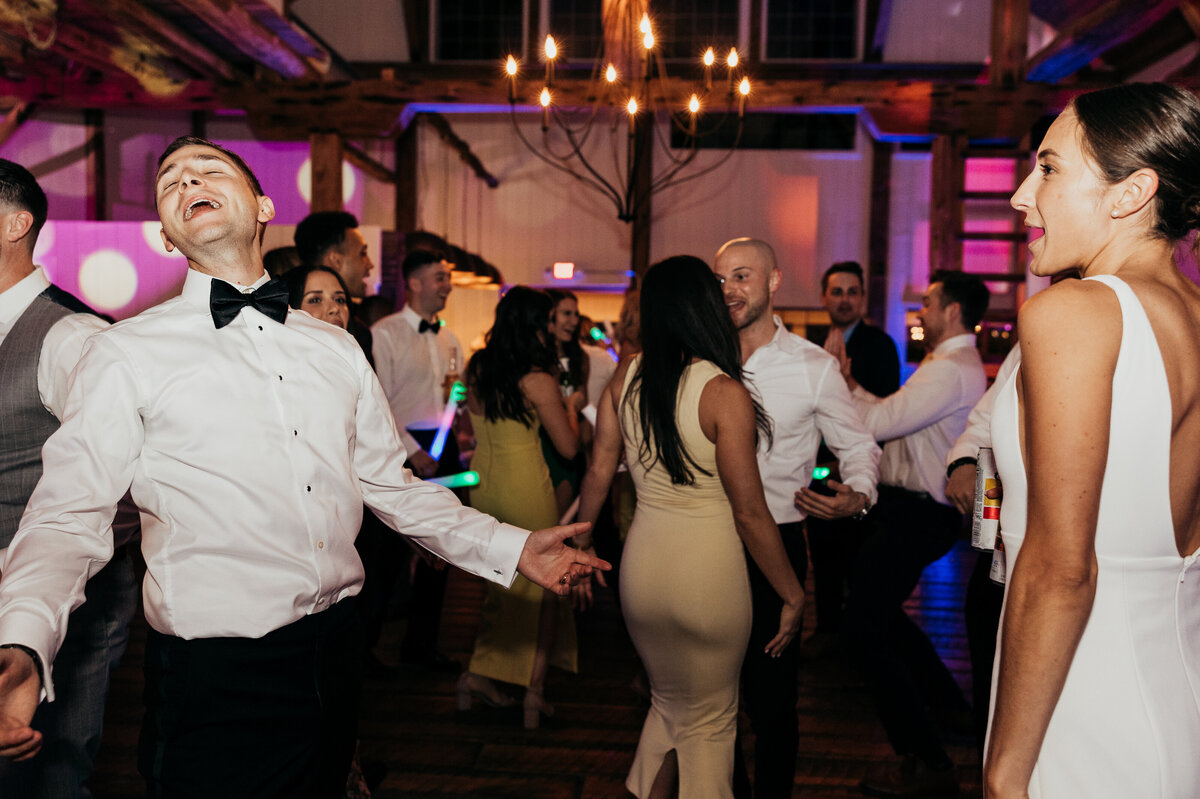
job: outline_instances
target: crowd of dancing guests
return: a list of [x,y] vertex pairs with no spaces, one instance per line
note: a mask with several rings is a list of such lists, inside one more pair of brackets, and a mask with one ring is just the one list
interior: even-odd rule
[[[372,265],[356,218],[341,212],[310,215],[296,230],[296,247],[261,255],[256,247],[274,208],[239,157],[202,139],[180,139],[162,156],[155,189],[166,243],[187,255],[191,269],[181,297],[111,329],[50,283],[30,259],[47,204],[31,174],[0,160],[0,204],[12,245],[0,249],[0,322],[0,407],[0,489],[0,544],[0,795],[78,797],[91,767],[104,691],[71,687],[85,660],[79,630],[128,623],[79,615],[85,585],[112,556],[117,503],[141,505],[148,619],[147,716],[138,762],[154,796],[368,796],[372,769],[355,755],[358,679],[396,673],[374,650],[398,575],[407,575],[409,619],[399,657],[406,664],[457,675],[456,708],[521,706],[528,730],[555,713],[545,694],[549,669],[579,670],[575,617],[609,587],[596,529],[613,519],[621,613],[640,660],[650,704],[626,784],[636,797],[791,797],[799,743],[796,704],[809,551],[816,569],[818,630],[808,654],[835,649],[859,670],[896,758],[861,783],[864,794],[888,797],[953,796],[960,784],[942,741],[949,730],[976,735],[987,798],[1200,796],[1200,289],[1177,268],[1178,247],[1200,227],[1200,101],[1164,84],[1136,84],[1078,96],[1049,129],[1012,204],[1041,235],[1030,246],[1032,273],[1058,279],[1020,310],[1021,341],[990,388],[974,338],[991,296],[978,276],[935,271],[918,312],[928,354],[902,386],[894,343],[864,319],[865,275],[852,261],[832,265],[820,283],[831,327],[816,343],[790,332],[773,309],[784,274],[768,241],[734,237],[711,257],[671,256],[646,270],[612,330],[590,323],[572,292],[515,285],[502,294],[481,347],[469,353],[442,321],[453,270],[445,252],[416,247],[403,258],[404,306],[397,312],[363,296]],[[936,650],[903,608],[927,567],[955,546],[971,509],[981,446],[995,450],[1005,589],[987,580],[991,556],[979,558],[966,608],[976,715]],[[461,666],[436,648],[447,560],[489,581],[470,661]],[[253,510],[275,495],[287,506],[288,547],[262,536],[275,523]],[[41,696],[91,708],[85,724],[38,710]],[[752,782],[737,734],[741,709],[755,734]],[[474,470],[479,485],[457,495],[432,479]],[[230,499],[218,509],[191,501],[205,492]]]

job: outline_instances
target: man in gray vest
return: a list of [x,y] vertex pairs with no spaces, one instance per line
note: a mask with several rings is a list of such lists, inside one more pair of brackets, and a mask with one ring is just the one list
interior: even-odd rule
[[[58,428],[66,400],[68,382],[87,338],[106,324],[76,298],[50,284],[42,269],[33,264],[33,248],[47,216],[47,198],[32,175],[18,164],[0,158],[0,556],[11,543],[27,501],[42,473],[41,445]],[[57,701],[40,705],[35,725],[43,734],[43,752],[27,762],[0,763],[0,796],[67,799],[83,796],[83,782],[88,778],[100,740],[110,663],[120,656],[128,623],[136,607],[136,581],[129,553],[119,548],[112,562],[87,584],[85,604],[70,616],[67,638],[54,665]]]

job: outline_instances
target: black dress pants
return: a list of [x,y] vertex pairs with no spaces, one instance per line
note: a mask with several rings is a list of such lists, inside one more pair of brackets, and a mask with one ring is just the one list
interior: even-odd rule
[[350,598],[323,612],[305,617],[258,639],[214,638],[187,640],[150,631],[146,642],[145,685],[146,711],[139,742],[139,769],[147,781],[148,796],[163,799],[292,799],[331,799],[343,795],[348,769],[355,749],[362,651],[361,625]]
[[905,612],[902,606],[919,582],[925,568],[946,554],[959,537],[962,517],[953,507],[936,502],[928,495],[880,485],[879,500],[868,519],[873,525],[856,561],[842,630],[851,655],[862,668],[884,729],[897,755],[913,754],[932,767],[943,768],[951,764],[926,708],[963,712],[968,707],[960,689],[926,635]]
[[[799,661],[799,639],[793,640],[778,658],[769,657],[763,650],[779,631],[782,601],[753,560],[746,555],[752,598],[752,627],[741,675],[741,703],[746,712],[755,736],[754,760],[755,772],[753,795],[756,799],[771,799],[792,796],[799,739],[797,703],[797,685]],[[808,569],[803,522],[779,524],[785,552],[802,586]],[[735,770],[735,796],[749,796],[739,741]]]

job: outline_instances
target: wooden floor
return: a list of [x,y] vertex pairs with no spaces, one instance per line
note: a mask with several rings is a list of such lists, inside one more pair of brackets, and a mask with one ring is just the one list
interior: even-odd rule
[[[623,788],[647,705],[630,687],[639,666],[610,591],[595,608],[579,617],[580,675],[551,672],[546,694],[558,713],[538,731],[523,730],[519,708],[501,710],[477,707],[465,713],[455,710],[454,677],[407,671],[398,679],[365,683],[360,747],[363,763],[386,766],[386,774],[373,795],[379,799],[406,797],[508,797],[526,799],[595,799],[630,796]],[[800,757],[794,795],[826,799],[861,796],[857,783],[879,764],[889,762],[892,754],[863,688],[837,656],[806,662],[800,676]],[[136,737],[141,715],[141,659],[146,627],[139,618],[132,635],[130,649],[113,678],[103,743],[91,787],[97,799],[141,799],[145,791],[136,771]],[[927,632],[969,696],[970,674],[961,610],[973,552],[963,544],[929,568],[908,609]],[[453,572],[442,627],[443,650],[465,663],[472,647],[484,587],[479,579]],[[950,742],[965,797],[979,796],[979,763],[973,741]],[[382,659],[392,660],[403,621],[390,621],[379,649]]]

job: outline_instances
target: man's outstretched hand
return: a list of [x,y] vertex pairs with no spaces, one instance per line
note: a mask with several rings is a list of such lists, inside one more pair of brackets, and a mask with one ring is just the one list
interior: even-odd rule
[[42,734],[32,729],[30,724],[39,701],[41,684],[32,658],[26,653],[18,649],[0,649],[0,757],[18,761],[33,757],[40,749],[42,742]]
[[571,586],[596,570],[606,571],[611,569],[611,564],[585,551],[569,547],[563,542],[567,539],[587,533],[591,528],[591,523],[574,523],[531,532],[518,560],[518,571],[531,581],[561,596],[569,596]]

